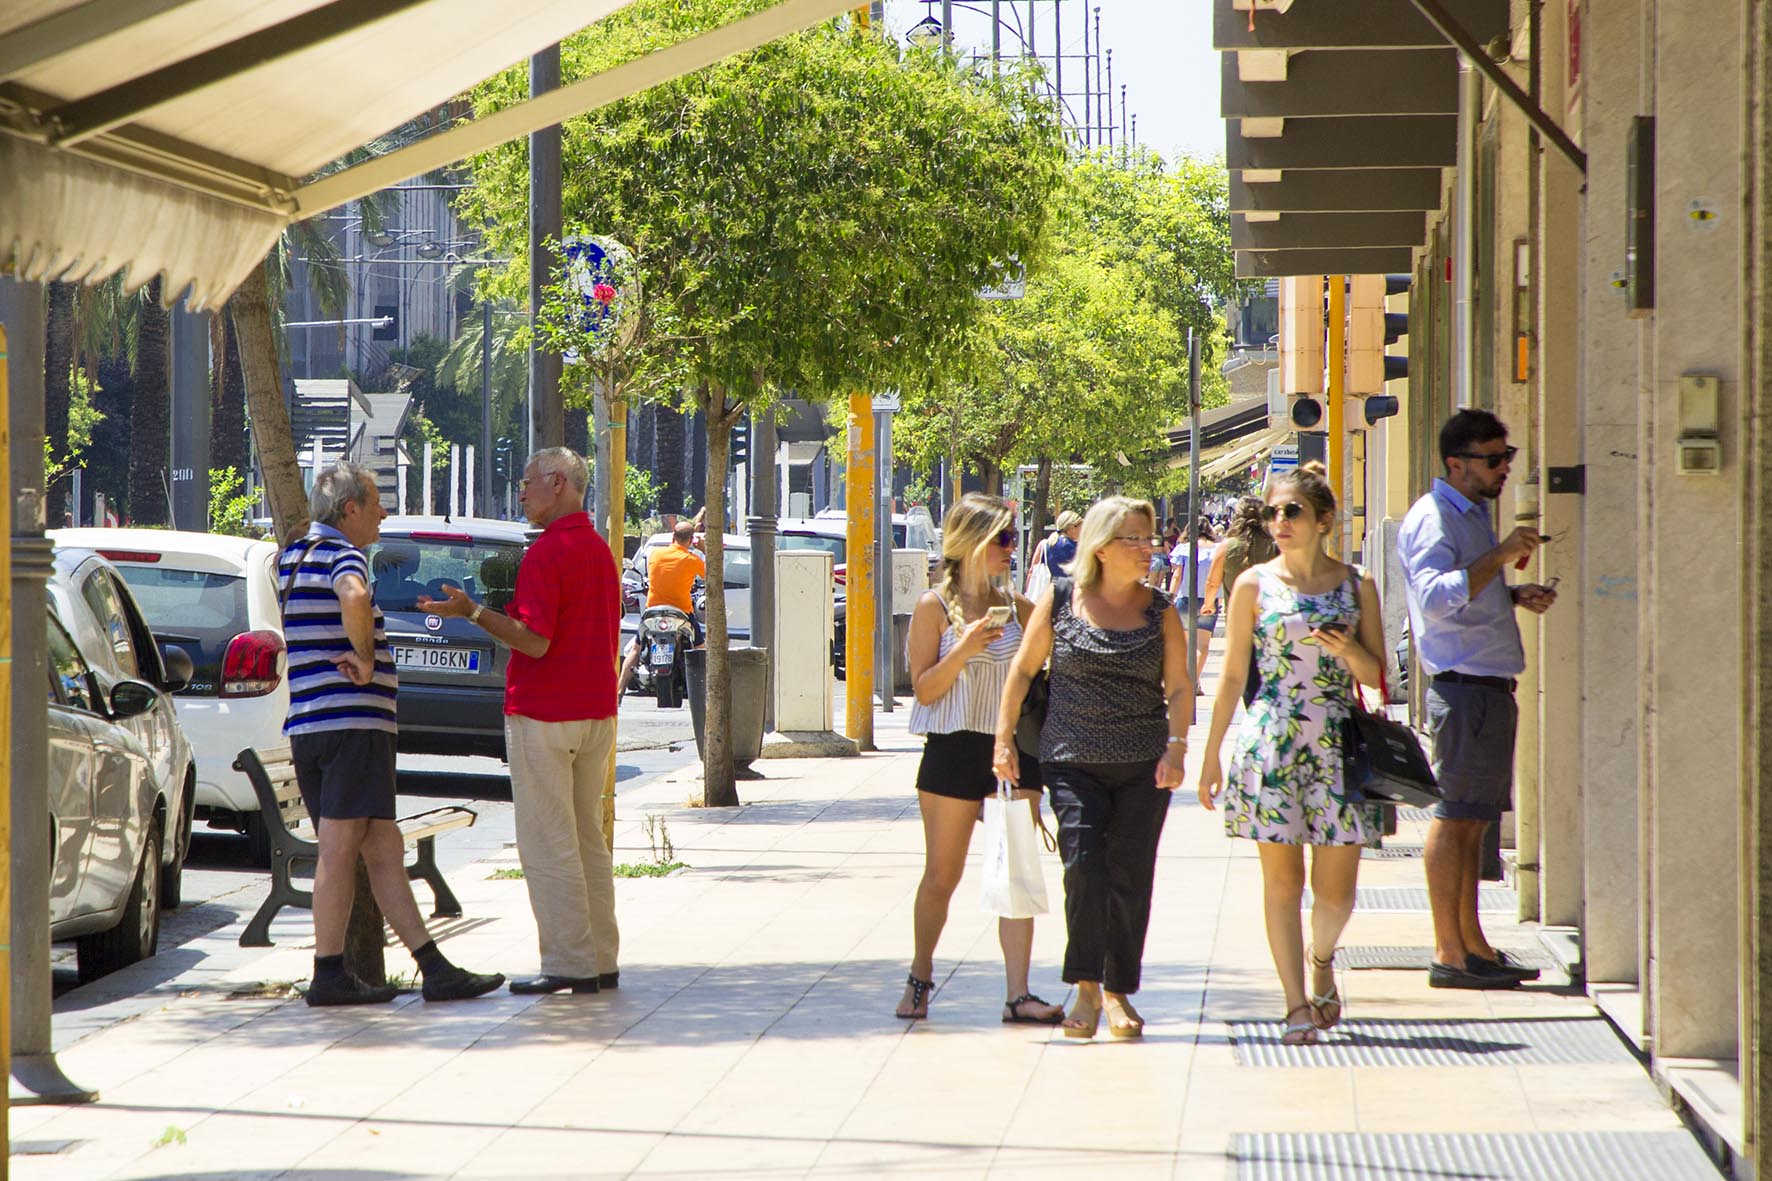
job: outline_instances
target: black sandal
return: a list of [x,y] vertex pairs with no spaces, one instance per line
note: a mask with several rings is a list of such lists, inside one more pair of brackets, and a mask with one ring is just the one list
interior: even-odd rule
[[913,974],[907,974],[906,982],[912,990],[911,1009],[923,1011],[909,1014],[895,1013],[899,1018],[905,1020],[926,1019],[928,1014],[928,999],[934,990],[933,980],[921,980]]
[[1003,1023],[1020,1023],[1050,1026],[1060,1024],[1065,1018],[1061,1008],[1049,1017],[1033,1017],[1020,1014],[1019,1009],[1024,1004],[1033,1003],[1043,1005],[1050,1004],[1037,995],[1030,993],[1025,993],[1014,999],[1006,1002]]

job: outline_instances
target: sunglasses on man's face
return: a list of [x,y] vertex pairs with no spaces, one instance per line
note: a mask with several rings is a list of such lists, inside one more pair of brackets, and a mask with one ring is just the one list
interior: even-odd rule
[[1261,507],[1260,518],[1264,523],[1272,524],[1279,516],[1289,521],[1295,520],[1303,515],[1306,510],[1304,505],[1294,500],[1281,505],[1266,504]]
[[1468,461],[1484,461],[1491,470],[1497,469],[1504,463],[1510,463],[1518,453],[1518,447],[1508,446],[1499,452],[1487,454],[1466,452],[1455,453],[1453,457],[1464,459]]

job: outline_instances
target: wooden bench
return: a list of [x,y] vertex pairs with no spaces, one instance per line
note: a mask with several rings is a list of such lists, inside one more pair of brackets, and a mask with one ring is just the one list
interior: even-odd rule
[[[319,846],[312,838],[313,826],[298,787],[289,748],[279,747],[261,753],[248,747],[240,752],[232,766],[248,777],[255,791],[269,837],[271,856],[271,891],[238,940],[240,946],[273,946],[269,933],[271,921],[286,905],[312,909],[313,893],[295,886],[291,873],[298,863],[311,867],[318,863]],[[474,825],[478,813],[463,806],[444,806],[397,820],[405,845],[416,849],[416,859],[406,867],[409,879],[423,879],[434,895],[433,917],[460,917],[462,909],[435,861],[434,840],[441,834]]]

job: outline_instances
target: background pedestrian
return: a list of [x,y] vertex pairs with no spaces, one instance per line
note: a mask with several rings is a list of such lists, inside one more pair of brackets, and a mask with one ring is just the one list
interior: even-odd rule
[[[1263,878],[1266,932],[1286,1001],[1284,1043],[1307,1044],[1339,1020],[1343,1004],[1332,972],[1334,950],[1353,909],[1361,847],[1377,844],[1381,831],[1377,808],[1348,790],[1343,777],[1342,725],[1354,707],[1355,682],[1377,686],[1382,674],[1383,628],[1377,591],[1364,572],[1330,557],[1325,548],[1336,521],[1336,505],[1321,464],[1309,463],[1272,483],[1263,514],[1279,556],[1241,574],[1230,597],[1225,673],[1218,688],[1197,791],[1201,804],[1211,810],[1222,794],[1227,834],[1257,841]],[[1262,667],[1260,691],[1238,727],[1227,779],[1219,755],[1236,710],[1252,645]],[[1305,951],[1300,915],[1307,845],[1311,846],[1311,948]],[[1307,993],[1303,967],[1308,953],[1313,976]]]
[[450,585],[447,602],[420,602],[426,611],[465,617],[510,649],[505,702],[505,737],[510,768],[519,858],[538,929],[541,975],[512,983],[513,994],[592,993],[619,986],[619,942],[610,851],[603,833],[603,793],[616,741],[617,659],[621,596],[615,559],[583,508],[589,478],[584,459],[567,448],[548,448],[532,454],[519,489],[523,512],[542,532],[524,554],[506,614],[487,608]]
[[[1007,579],[1017,540],[1014,509],[1000,497],[968,492],[947,515],[942,528],[942,564],[938,585],[920,596],[911,621],[909,652],[914,695],[909,730],[927,736],[916,783],[925,839],[925,864],[914,904],[914,955],[897,1017],[925,1018],[933,985],[933,955],[959,881],[983,800],[997,792],[991,749],[1002,691],[1033,604],[1009,590]],[[1034,919],[998,918],[998,930],[1006,976],[1005,1022],[1055,1024],[1064,1013],[1028,990]],[[1040,781],[1037,760],[1021,755],[1019,788],[1013,793],[1039,815]]]
[[1435,930],[1435,951],[1428,978],[1433,988],[1508,989],[1540,974],[1489,945],[1479,920],[1478,897],[1483,842],[1488,828],[1511,806],[1513,753],[1518,713],[1513,693],[1525,660],[1514,609],[1544,613],[1556,600],[1555,590],[1534,584],[1507,586],[1506,567],[1529,557],[1544,540],[1532,525],[1520,526],[1499,542],[1491,522],[1492,506],[1505,485],[1516,449],[1508,444],[1506,425],[1488,411],[1466,409],[1450,417],[1439,434],[1439,450],[1445,473],[1408,511],[1398,537],[1417,661],[1427,678],[1426,707],[1436,777],[1443,795],[1429,827],[1423,855]]
[[1021,773],[1013,735],[1032,676],[1050,661],[1049,698],[1040,751],[1041,776],[1051,791],[1065,871],[1067,942],[1063,979],[1077,985],[1077,1000],[1064,1024],[1067,1037],[1093,1038],[1105,1006],[1113,1037],[1141,1037],[1145,1023],[1128,998],[1139,989],[1157,848],[1172,790],[1182,782],[1187,730],[1192,718],[1192,689],[1186,678],[1186,634],[1163,592],[1145,584],[1156,517],[1151,503],[1118,496],[1094,504],[1082,524],[1071,576],[1057,580],[1032,613],[1006,687],[996,727],[996,773],[1016,783]]
[[[1204,597],[1217,603],[1228,604],[1230,593],[1245,570],[1270,560],[1278,554],[1262,520],[1263,499],[1257,496],[1246,496],[1239,500],[1227,525],[1225,537],[1215,550]],[[1246,706],[1252,703],[1260,682],[1259,663],[1251,652],[1242,697]]]

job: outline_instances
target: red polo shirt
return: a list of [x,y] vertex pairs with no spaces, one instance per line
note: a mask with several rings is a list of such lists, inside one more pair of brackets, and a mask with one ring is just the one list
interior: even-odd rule
[[547,722],[610,718],[616,716],[616,680],[620,611],[619,579],[611,551],[583,511],[559,518],[547,526],[523,557],[507,614],[551,642],[546,655],[536,660],[512,649],[508,663],[505,713]]

